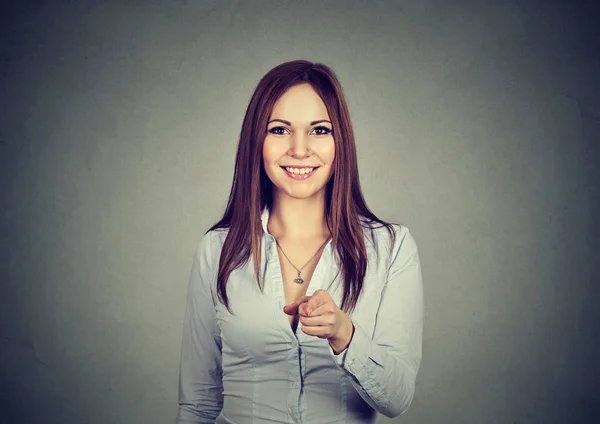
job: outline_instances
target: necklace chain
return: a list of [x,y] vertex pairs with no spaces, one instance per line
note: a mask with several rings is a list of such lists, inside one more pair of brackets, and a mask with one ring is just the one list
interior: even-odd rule
[[[294,265],[286,254],[276,238],[274,238],[277,245],[281,250],[283,254],[290,264],[295,268],[298,273],[297,277],[293,281],[298,284],[302,284],[304,281],[302,277],[301,276],[302,269],[303,269],[311,262],[325,244],[329,241],[330,237],[328,237],[325,242],[324,242],[310,259],[299,269]],[[267,224],[267,231],[269,231],[268,226]]]

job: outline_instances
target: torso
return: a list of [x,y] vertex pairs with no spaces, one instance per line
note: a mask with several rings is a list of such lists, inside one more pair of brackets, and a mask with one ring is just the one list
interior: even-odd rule
[[[298,275],[297,271],[291,264],[278,247],[279,260],[281,268],[286,305],[291,304],[306,295],[307,289],[315,269],[319,261],[325,246],[323,244],[326,238],[306,240],[295,242],[291,240],[278,240],[279,244],[292,262],[298,269],[302,269],[301,277],[304,281],[301,285],[293,281]],[[292,332],[296,331],[300,315],[288,316]],[[308,264],[305,263],[315,254]],[[300,268],[305,264],[305,268]]]

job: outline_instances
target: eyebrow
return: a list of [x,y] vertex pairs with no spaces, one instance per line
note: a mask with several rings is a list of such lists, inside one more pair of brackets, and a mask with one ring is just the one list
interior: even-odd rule
[[[269,124],[276,121],[281,122],[287,125],[292,125],[291,122],[285,120],[279,119],[274,119],[270,121],[266,124]],[[319,123],[326,122],[330,124],[332,123],[328,120],[316,120],[318,121],[314,121],[310,122],[310,126],[315,125]]]

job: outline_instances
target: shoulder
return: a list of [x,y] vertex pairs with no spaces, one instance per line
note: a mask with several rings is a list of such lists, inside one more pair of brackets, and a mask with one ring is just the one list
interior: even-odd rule
[[212,267],[215,260],[218,260],[226,235],[227,230],[218,229],[214,230],[210,230],[202,235],[196,245],[195,257],[194,258],[198,265]]
[[206,233],[211,237],[211,243],[214,249],[218,252],[220,252],[229,231],[229,228],[221,228],[212,230]]
[[375,251],[378,256],[382,255],[389,267],[393,262],[405,262],[413,258],[418,257],[418,250],[416,242],[408,227],[404,225],[394,223],[390,223],[390,228],[378,222],[364,224],[365,243]]
[[210,292],[214,304],[216,305],[216,280],[218,269],[218,263],[222,246],[221,236],[222,230],[212,230],[201,235],[197,243],[193,260],[189,290],[190,295],[199,296],[203,296]]
[[379,245],[383,243],[391,244],[400,246],[405,242],[414,243],[414,241],[408,227],[400,224],[388,222],[389,227],[379,222],[370,222],[363,219],[361,222],[364,234],[367,239],[375,245]]

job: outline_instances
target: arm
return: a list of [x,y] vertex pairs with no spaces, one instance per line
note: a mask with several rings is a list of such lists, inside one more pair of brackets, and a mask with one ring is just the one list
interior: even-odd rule
[[388,273],[388,278],[382,293],[373,338],[359,325],[353,322],[354,332],[348,347],[338,356],[330,346],[330,350],[336,363],[350,376],[353,385],[362,398],[381,414],[391,418],[398,416],[407,410],[414,396],[416,376],[420,365],[422,352],[423,304],[422,277],[417,247],[410,233],[406,232],[403,240],[398,236]]
[[219,329],[216,322],[213,298],[209,285],[214,281],[212,270],[210,233],[204,236],[200,242],[193,263],[189,283],[182,341],[179,383],[179,405],[175,424],[189,424],[213,423],[222,409],[222,380],[221,357],[221,342]]

